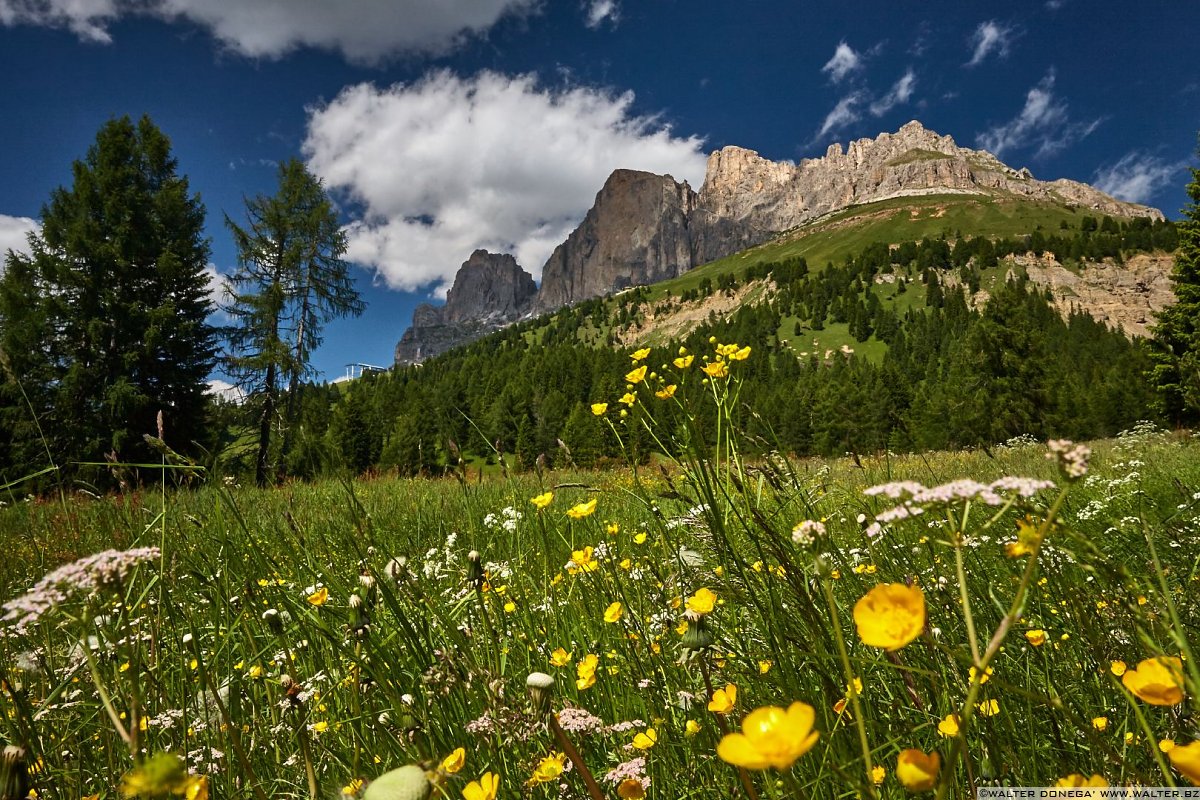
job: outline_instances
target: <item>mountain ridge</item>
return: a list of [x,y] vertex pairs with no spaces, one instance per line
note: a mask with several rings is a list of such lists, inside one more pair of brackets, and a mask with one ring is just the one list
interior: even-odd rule
[[[1027,168],[1014,169],[989,152],[959,147],[951,136],[938,134],[914,120],[894,132],[829,146],[824,156],[794,163],[770,161],[752,150],[730,145],[709,154],[704,182],[698,191],[670,176],[625,169],[613,170],[581,223],[553,252],[542,269],[542,281],[535,293],[494,308],[488,306],[486,280],[467,281],[457,297],[474,311],[456,322],[430,305],[419,308],[396,350],[396,363],[415,363],[521,319],[626,288],[672,279],[696,267],[761,244],[783,233],[856,206],[897,198],[948,195],[1015,198],[1082,209],[1113,217],[1164,219],[1157,209],[1118,200],[1091,186],[1068,179],[1038,181]],[[501,282],[512,280],[511,266],[533,279],[513,261]],[[454,281],[456,289],[470,263],[468,259]]]

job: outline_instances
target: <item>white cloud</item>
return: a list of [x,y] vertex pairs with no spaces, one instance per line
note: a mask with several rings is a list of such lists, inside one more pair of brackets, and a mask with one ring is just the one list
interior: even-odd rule
[[87,42],[111,43],[110,25],[122,16],[148,16],[171,21],[184,20],[200,25],[231,50],[250,57],[278,57],[298,47],[310,46],[342,52],[351,61],[373,62],[403,53],[444,53],[466,37],[484,33],[507,14],[535,11],[538,0],[355,0],[352,4],[338,0],[0,0],[0,26],[31,25],[68,29]]
[[914,72],[910,67],[905,73],[891,88],[888,93],[871,104],[870,111],[875,116],[881,116],[900,104],[908,102],[912,95],[917,80]]
[[0,274],[3,273],[5,263],[7,259],[7,254],[10,249],[19,253],[29,254],[27,235],[31,232],[40,232],[40,225],[36,220],[26,217],[17,217],[0,214]]
[[848,125],[852,124],[860,119],[862,115],[858,108],[864,100],[864,94],[860,91],[855,91],[841,99],[825,118],[815,138],[819,140],[827,134],[834,133]]
[[1186,178],[1187,161],[1169,162],[1159,157],[1140,151],[1132,151],[1113,164],[1101,168],[1096,172],[1093,183],[1099,189],[1119,199],[1137,203],[1147,203],[1158,190],[1177,182],[1182,185]]
[[1052,68],[1041,81],[1027,92],[1025,103],[1020,113],[1010,121],[994,127],[977,136],[977,143],[998,157],[1007,151],[1036,146],[1034,157],[1040,157],[1050,155],[1089,135],[1104,121],[1098,118],[1089,122],[1071,121],[1066,103],[1057,99],[1054,94],[1055,73]]
[[389,286],[410,291],[434,284],[443,291],[460,265],[476,247],[511,253],[537,278],[548,255],[581,220],[611,171],[621,167],[668,174],[697,186],[704,174],[705,158],[699,137],[678,138],[659,118],[632,114],[633,95],[580,86],[546,88],[533,75],[507,76],[487,71],[468,79],[440,70],[412,84],[380,88],[368,83],[347,87],[327,105],[311,109],[304,149],[311,169],[331,188],[361,207],[362,217],[348,226],[349,260],[376,269]]
[[862,68],[862,57],[851,47],[845,41],[841,41],[836,48],[834,54],[825,65],[821,68],[821,72],[828,73],[833,83],[839,83],[851,74]]
[[617,0],[590,0],[586,10],[586,24],[588,28],[597,28],[607,19],[615,27],[620,20],[620,8]]
[[966,66],[976,66],[994,52],[1001,58],[1008,56],[1011,43],[1016,30],[1010,26],[990,20],[979,24],[969,40],[972,48],[972,57]]

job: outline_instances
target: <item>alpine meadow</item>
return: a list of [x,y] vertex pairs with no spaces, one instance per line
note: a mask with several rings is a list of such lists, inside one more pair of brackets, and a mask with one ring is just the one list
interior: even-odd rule
[[772,0],[738,13],[721,3],[391,2],[0,0],[0,62],[22,77],[0,91],[15,116],[0,174],[0,800],[607,800],[1189,796],[1200,784],[1200,138],[1187,114],[1200,82],[1185,35],[1200,19],[1185,5],[1117,24],[1106,6],[1051,0],[993,14],[945,3],[919,11],[872,0],[856,15],[823,0],[800,9]]

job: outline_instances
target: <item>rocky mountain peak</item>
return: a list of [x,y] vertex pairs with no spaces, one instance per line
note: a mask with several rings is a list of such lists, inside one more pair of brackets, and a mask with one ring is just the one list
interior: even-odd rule
[[523,312],[538,289],[531,275],[520,267],[513,255],[492,253],[479,248],[461,266],[447,295],[447,301],[442,310],[445,323],[453,323],[471,320],[484,320],[494,317],[512,318]]
[[520,267],[513,255],[492,253],[479,248],[462,264],[448,293],[445,305],[438,307],[425,303],[415,308],[411,325],[404,333],[395,350],[395,363],[415,364],[486,334],[516,320],[529,311],[538,288],[531,275]]

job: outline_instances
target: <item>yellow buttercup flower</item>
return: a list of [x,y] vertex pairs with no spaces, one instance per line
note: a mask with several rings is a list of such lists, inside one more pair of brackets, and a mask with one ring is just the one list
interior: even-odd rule
[[[980,685],[987,683],[993,673],[993,668],[989,666],[981,673],[978,681]],[[974,683],[976,679],[977,669],[973,666],[969,668],[968,678],[970,683]]]
[[739,348],[735,342],[731,344],[718,344],[715,349],[718,354],[723,357],[728,357],[737,352]]
[[726,362],[722,361],[714,361],[705,365],[702,369],[703,372],[713,378],[725,378],[728,374],[728,367]]
[[635,362],[641,361],[647,358],[651,352],[651,348],[642,348],[631,354],[631,360]]
[[599,568],[599,562],[593,557],[594,548],[589,545],[580,550],[576,550],[572,552],[571,563],[573,569],[576,570],[586,572],[594,571]]
[[1111,672],[1114,676],[1119,677],[1123,676],[1127,670],[1127,666],[1125,662],[1121,660],[1116,660],[1111,662],[1110,669]]
[[636,403],[637,398],[635,394],[627,392],[618,401],[628,406],[631,406]]
[[531,786],[555,781],[561,776],[564,770],[566,757],[564,753],[552,752],[548,756],[542,759],[535,768],[533,773],[527,785]]
[[1102,732],[1106,730],[1108,725],[1108,718],[1105,716],[1100,716],[1092,718],[1092,726],[1098,731]]
[[1166,754],[1173,768],[1185,776],[1195,785],[1200,786],[1200,740],[1184,745],[1174,747]]
[[754,770],[773,768],[781,770],[789,769],[797,759],[811,749],[820,735],[812,729],[815,716],[814,709],[806,703],[795,702],[786,710],[776,706],[765,706],[752,711],[742,722],[741,731],[725,735],[718,744],[717,753],[720,758],[730,764]]
[[751,346],[745,346],[745,347],[738,349],[733,352],[728,354],[728,359],[733,360],[741,361],[747,359],[751,353]]
[[632,778],[626,778],[618,785],[617,790],[618,797],[624,800],[640,800],[645,797],[645,788],[640,780]]
[[325,587],[320,587],[307,596],[306,600],[310,604],[317,607],[324,605],[328,601],[329,595],[328,589]]
[[608,405],[607,403],[595,403],[590,406],[592,413],[596,416],[600,416],[604,415],[607,409]]
[[1097,774],[1087,777],[1080,774],[1072,774],[1058,780],[1053,786],[1057,788],[1080,788],[1107,787],[1110,785],[1107,780]]
[[700,732],[702,726],[696,720],[688,719],[685,725],[685,735],[692,736]]
[[1044,644],[1047,639],[1046,631],[1038,629],[1034,629],[1026,632],[1025,637],[1030,644],[1035,647],[1039,647]]
[[875,765],[872,769],[871,776],[873,784],[877,786],[883,784],[886,777],[886,768],[881,765]]
[[856,603],[853,613],[859,636],[866,645],[891,650],[903,647],[918,637],[924,628],[926,615],[924,595],[920,588],[897,583],[879,585],[873,588]]
[[636,734],[632,742],[632,747],[636,749],[645,751],[651,749],[657,743],[657,733],[654,727],[648,727],[645,732],[640,732]]
[[209,796],[209,781],[207,776],[192,775],[185,783],[183,794],[185,800],[208,800]]
[[597,498],[593,498],[585,503],[578,504],[567,510],[566,515],[573,519],[581,519],[589,516],[595,512],[597,505]]
[[976,705],[981,716],[986,717],[991,717],[997,715],[1000,709],[997,699],[991,699],[980,702]]
[[655,396],[660,399],[668,399],[674,396],[678,387],[674,384],[671,384],[666,386],[662,389],[655,392]]
[[701,588],[694,593],[686,602],[686,609],[694,615],[701,616],[712,612],[715,606],[717,599],[716,594],[707,588]]
[[557,647],[551,654],[549,660],[552,665],[556,667],[563,667],[570,663],[571,658],[571,654],[561,647]]
[[952,713],[942,719],[938,724],[937,729],[939,734],[944,737],[952,738],[958,735],[960,731],[959,717],[958,714]]
[[727,714],[733,709],[736,703],[737,693],[737,687],[733,684],[727,684],[726,687],[715,690],[711,699],[708,704],[708,710],[720,714]]
[[361,778],[353,778],[347,785],[342,788],[342,794],[349,796],[357,795],[363,788],[365,784],[365,780]]
[[773,665],[773,661],[769,660],[760,660],[758,663],[759,674],[764,675],[769,672]]
[[625,374],[625,381],[630,384],[636,384],[644,380],[648,370],[647,365],[643,365]]
[[898,756],[895,774],[905,788],[911,792],[918,792],[930,790],[935,785],[940,767],[940,756],[936,751],[928,754],[916,749],[905,749]]
[[441,764],[441,769],[450,774],[454,774],[460,771],[465,763],[465,749],[461,747],[457,748],[444,759]]
[[595,674],[598,664],[598,656],[592,654],[588,654],[576,665],[577,677],[576,685],[578,690],[582,691],[587,689],[595,684]]
[[1172,706],[1181,703],[1184,697],[1183,689],[1184,683],[1181,658],[1176,657],[1160,657],[1143,660],[1135,669],[1125,672],[1121,681],[1129,691],[1142,700],[1153,705]]
[[531,498],[531,503],[538,509],[544,509],[553,501],[554,495],[552,491],[548,491],[544,493]]
[[489,771],[484,773],[477,781],[473,781],[463,788],[462,793],[464,800],[495,800],[499,784],[499,776]]
[[619,602],[612,602],[605,611],[603,618],[606,623],[614,623],[618,621],[622,618],[624,611],[622,604]]
[[648,537],[648,534],[644,532],[639,532],[633,537],[634,543],[639,545],[645,543]]
[[693,363],[694,357],[693,355],[683,355],[673,360],[674,366],[679,369],[686,369]]

